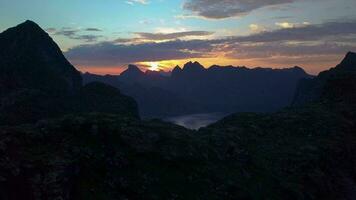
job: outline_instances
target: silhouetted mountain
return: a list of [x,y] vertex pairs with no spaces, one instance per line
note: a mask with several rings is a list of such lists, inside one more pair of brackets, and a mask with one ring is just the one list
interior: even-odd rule
[[355,71],[356,69],[356,53],[352,52],[348,52],[343,60],[336,68],[341,68],[345,70]]
[[303,69],[297,67],[286,69],[274,69],[262,68],[250,69],[243,67],[235,67],[229,66],[223,67],[215,65],[207,69],[197,62],[188,62],[182,69],[178,66],[173,69],[170,77],[162,76],[157,72],[148,72],[144,74],[137,68],[130,67],[121,76],[116,76],[118,81],[112,81],[116,78],[86,74],[82,75],[85,82],[89,82],[93,80],[110,84],[121,89],[126,94],[135,98],[139,105],[141,115],[145,117],[163,117],[195,113],[220,112],[224,113],[254,111],[259,112],[264,112],[275,111],[291,104],[297,84],[301,78],[311,78]]
[[[92,99],[89,100],[79,95],[87,95],[94,86],[82,88],[82,78],[80,74],[66,59],[57,45],[44,30],[43,30],[35,23],[31,21],[27,21],[17,26],[9,29],[0,34],[0,124],[16,124],[30,122],[34,122],[40,119],[56,117],[69,113],[78,112],[102,112],[117,113],[121,112],[136,117],[138,112],[134,101],[128,97],[120,94],[117,89],[113,89],[109,86],[100,85],[96,85],[95,91],[101,93],[96,96],[91,94]],[[108,98],[116,99],[117,103],[110,102],[108,105]],[[106,104],[99,106],[99,102]],[[112,110],[109,109],[111,104]]]
[[38,89],[56,92],[74,92],[80,89],[82,82],[80,74],[65,58],[59,48],[46,32],[41,29],[38,25],[31,21],[27,21],[17,26],[9,29],[0,34],[0,81],[0,88],[1,94],[3,94],[10,90],[15,90],[19,88]]
[[97,82],[93,82],[84,86],[81,90],[78,98],[79,98],[78,105],[79,109],[80,107],[79,112],[94,112],[116,114],[120,114],[125,117],[130,117],[139,118],[138,108],[136,102],[129,97],[122,95],[118,89],[114,87],[101,83]]
[[[340,95],[335,95],[338,91],[334,89],[331,91],[331,86],[328,90],[324,88],[331,85],[336,86],[340,83],[339,87],[343,87],[339,89],[343,90],[338,92],[343,94],[347,93],[346,89],[353,86],[351,85],[342,85],[342,83],[338,82],[340,78],[342,81],[347,79],[348,76],[349,78],[348,82],[352,82],[353,77],[356,73],[356,54],[350,51],[345,57],[340,64],[333,68],[327,71],[321,72],[316,78],[312,79],[307,79],[301,80],[292,105],[303,105],[310,102],[319,101],[321,97],[325,97],[329,92],[333,93],[335,98],[344,98]],[[351,92],[353,89],[351,87]]]
[[203,75],[204,71],[205,73],[205,68],[198,62],[189,62],[185,64],[181,72],[177,75],[180,76],[183,78],[192,78]]
[[181,73],[182,69],[177,65],[172,71],[171,75],[173,78],[176,77]]
[[131,82],[138,81],[143,78],[145,74],[135,65],[129,65],[127,70],[121,73],[121,74],[120,78],[125,80],[126,81]]
[[[133,82],[131,81],[126,81],[119,76],[103,76],[86,73],[83,76],[84,83],[99,82],[105,83],[120,89],[124,94],[132,97],[136,100],[139,105],[140,115],[144,117],[163,117],[173,115],[171,114],[183,113],[188,110],[192,112],[201,112],[202,110],[199,104],[194,105],[185,98],[178,95],[168,90],[155,86],[155,84],[158,85],[166,81],[166,77],[160,75],[147,73],[144,77]],[[155,115],[150,115],[150,113],[155,113]],[[144,84],[147,82],[147,85]]]
[[119,79],[119,76],[115,75],[103,75],[105,76],[93,74],[87,72],[83,74],[82,75],[83,79],[83,83],[84,85],[92,82],[102,82],[109,85],[113,86],[117,86],[118,87],[122,84]]
[[158,76],[159,77],[161,75],[159,71],[157,71],[147,70],[145,73],[145,75],[152,76]]

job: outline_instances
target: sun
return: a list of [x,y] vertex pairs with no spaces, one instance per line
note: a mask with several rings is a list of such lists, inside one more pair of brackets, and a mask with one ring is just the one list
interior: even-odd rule
[[154,71],[159,71],[159,63],[157,62],[149,62],[148,65],[150,66],[149,70]]

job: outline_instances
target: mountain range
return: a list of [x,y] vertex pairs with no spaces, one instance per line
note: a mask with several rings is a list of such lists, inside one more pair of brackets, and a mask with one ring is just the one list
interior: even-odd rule
[[[356,53],[349,52],[339,65],[314,77],[302,79],[296,88],[296,94],[290,96],[292,105],[276,112],[264,113],[234,113],[207,127],[195,131],[156,119],[152,120],[139,119],[137,105],[134,99],[124,95],[116,88],[103,83],[93,82],[82,86],[79,73],[63,56],[49,36],[34,22],[28,21],[0,34],[0,89],[0,199],[8,200],[91,199],[201,199],[213,200],[219,199],[328,200],[354,200],[356,196]],[[189,81],[197,89],[202,79],[195,76],[215,76],[208,71],[214,70],[225,75],[221,68],[204,69],[197,63],[188,63],[184,69],[176,68],[168,80],[175,78]],[[234,77],[242,71],[246,73],[241,79],[252,73],[260,72],[259,77],[266,72],[281,74],[305,74],[298,68],[283,70],[259,69],[252,70],[228,67],[223,70],[231,70]],[[118,78],[131,80],[130,74],[146,79],[151,77],[130,66],[128,71]],[[106,76],[105,80],[117,81],[117,77]],[[158,75],[157,84],[167,79]],[[143,87],[138,83],[131,83],[137,87]]]
[[313,77],[307,74],[302,68],[297,67],[282,69],[260,68],[251,69],[244,67],[222,66],[214,65],[207,69],[197,62],[187,62],[182,69],[178,65],[174,68],[170,76],[161,75],[159,72],[148,71],[144,73],[136,65],[129,65],[127,70],[120,75],[116,76],[107,75],[103,76],[87,73],[81,74],[85,83],[96,81],[102,82],[118,88],[125,94],[132,97],[138,102],[141,116],[145,118],[164,118],[172,116],[199,113],[223,113],[246,112],[273,112],[290,105],[292,103],[298,82],[302,79],[309,79]]

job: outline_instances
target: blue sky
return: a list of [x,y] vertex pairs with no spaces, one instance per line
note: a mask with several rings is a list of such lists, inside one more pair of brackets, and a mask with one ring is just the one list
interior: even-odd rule
[[[50,33],[72,63],[82,70],[98,73],[119,73],[129,63],[148,65],[153,62],[168,71],[170,66],[183,63],[190,60],[197,60],[208,66],[212,64],[278,67],[286,67],[296,65],[301,65],[309,72],[314,74],[337,63],[347,51],[356,51],[356,38],[352,31],[356,24],[356,0],[269,0],[259,1],[237,0],[59,0],[1,0],[0,7],[0,32],[28,19],[33,20]],[[301,33],[294,38],[278,41],[251,40],[247,41],[241,38],[253,35],[266,39],[265,35],[272,34],[289,34],[289,32]],[[322,30],[326,31],[322,38],[314,38],[309,36]],[[305,48],[310,47],[315,52],[304,55]],[[340,31],[336,33],[331,29],[336,27]],[[290,29],[285,32],[281,29]]]

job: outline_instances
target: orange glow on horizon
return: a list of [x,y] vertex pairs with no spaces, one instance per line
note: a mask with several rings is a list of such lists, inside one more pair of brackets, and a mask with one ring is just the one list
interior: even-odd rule
[[86,72],[94,74],[103,75],[109,75],[107,74],[114,75],[118,75],[122,73],[127,68],[123,68],[116,66],[110,67],[92,66],[88,67],[84,66],[76,66],[77,70],[81,71],[82,73],[86,73]]
[[[232,59],[223,57],[205,58],[195,58],[175,60],[166,60],[158,61],[142,62],[134,63],[144,72],[147,70],[158,71],[162,70],[167,72],[172,70],[177,65],[183,68],[184,64],[190,61],[196,61],[203,65],[206,69],[213,65],[228,66],[230,65],[235,66],[245,66],[249,68],[261,67],[280,68],[285,68],[297,66],[304,68],[307,73],[316,75],[320,72],[328,69],[337,65],[342,58],[342,56],[329,56],[327,57],[321,57],[314,61],[301,61],[296,58],[295,59],[291,58],[284,58],[260,59],[245,59],[241,60],[237,59]],[[81,66],[77,66],[77,69],[84,73],[87,72],[95,74],[104,75],[110,74],[113,75],[119,75],[128,68],[124,67],[120,66],[93,66],[89,67]]]

